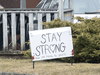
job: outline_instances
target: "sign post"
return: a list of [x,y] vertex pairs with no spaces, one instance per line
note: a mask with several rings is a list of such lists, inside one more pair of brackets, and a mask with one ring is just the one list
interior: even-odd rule
[[[60,28],[45,29],[43,30],[29,31],[30,39],[30,44],[31,50],[32,60],[35,61],[46,60],[60,58],[68,57],[72,57],[74,56],[73,49],[72,36],[71,27],[62,27]],[[34,61],[33,63],[33,69],[34,67]]]
[[71,65],[73,65],[73,57],[71,57]]
[[34,60],[33,62],[33,70],[34,68]]

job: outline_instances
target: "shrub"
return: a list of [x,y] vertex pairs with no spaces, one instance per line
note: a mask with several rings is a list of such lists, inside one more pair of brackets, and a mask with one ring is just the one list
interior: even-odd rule
[[30,59],[31,59],[31,49],[30,49],[26,51],[23,51],[20,53],[25,55],[23,56],[26,57]]
[[[26,57],[30,59],[31,59],[31,49],[30,49],[26,51],[23,51],[20,53],[25,55],[23,56]],[[29,41],[24,43],[26,43],[28,45],[31,43]]]
[[[73,43],[74,47],[75,56],[74,57],[74,62],[99,62],[100,56],[100,18],[95,17],[91,19],[85,19],[80,17],[76,17],[76,20],[77,18],[80,22],[81,20],[81,23],[76,23],[74,24],[70,22],[66,21],[62,21],[59,19],[54,20],[50,22],[44,22],[43,25],[46,25],[46,28],[53,28],[62,27],[71,26],[72,30]],[[69,61],[69,59],[66,60],[66,58],[62,58],[63,62],[65,59],[65,61]]]

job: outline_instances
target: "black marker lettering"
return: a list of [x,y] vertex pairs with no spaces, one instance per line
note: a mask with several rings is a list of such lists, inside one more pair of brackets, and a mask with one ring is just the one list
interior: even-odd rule
[[55,49],[55,44],[51,44],[50,46],[50,50],[54,53]]
[[40,45],[42,51],[42,55],[44,53],[43,50],[44,50],[43,46],[44,48],[44,45]]
[[40,42],[43,44],[46,43],[46,39],[45,38],[44,39],[45,35],[44,33],[41,37],[45,40]]
[[54,33],[53,33],[52,37],[52,41],[55,39],[57,42],[57,39]]
[[48,52],[46,52],[47,50],[50,54],[51,52],[49,50],[49,46],[47,45],[45,45],[45,54]]
[[58,50],[60,53],[60,49],[61,49],[59,44],[57,45],[56,43],[55,48],[56,52]]
[[57,34],[59,37],[59,41],[61,41],[60,37],[61,39],[61,35],[62,33],[59,34],[58,32]]
[[48,39],[49,43],[50,41],[50,36],[49,35],[52,33],[48,33],[45,35],[48,35]]
[[38,54],[35,53],[36,56],[40,56],[40,52],[41,51],[37,50],[41,48],[38,46],[37,45],[36,49],[38,53]]
[[64,52],[66,47],[66,46],[62,46],[62,44],[64,44],[62,41],[61,46],[62,47],[63,47],[63,51],[61,47],[61,52]]

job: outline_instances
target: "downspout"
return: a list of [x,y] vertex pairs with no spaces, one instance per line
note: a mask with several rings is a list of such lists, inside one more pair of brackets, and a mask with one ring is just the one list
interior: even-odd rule
[[20,0],[20,9],[26,8],[26,0]]

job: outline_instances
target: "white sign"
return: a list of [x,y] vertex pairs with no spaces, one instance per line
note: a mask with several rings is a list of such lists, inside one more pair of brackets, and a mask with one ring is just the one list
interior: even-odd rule
[[30,39],[31,52],[33,61],[43,60],[52,59],[66,57],[70,57],[74,56],[73,50],[72,35],[71,31],[71,27],[61,27],[63,28],[59,28],[47,29],[43,30],[29,31]]

